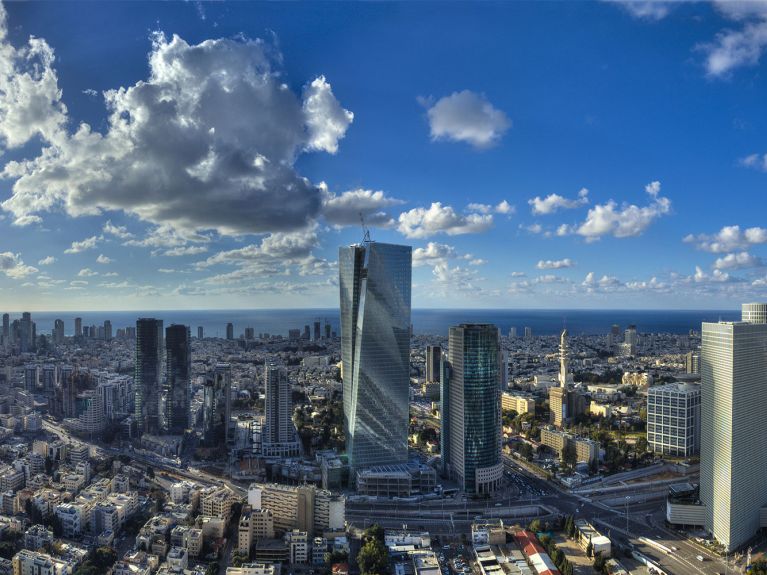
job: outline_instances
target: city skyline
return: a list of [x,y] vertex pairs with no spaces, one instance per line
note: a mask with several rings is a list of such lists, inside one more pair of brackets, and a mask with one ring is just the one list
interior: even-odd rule
[[[615,2],[401,5],[145,4],[141,11],[123,4],[90,5],[85,18],[70,4],[0,4],[0,57],[8,60],[0,85],[12,87],[0,99],[1,206],[0,294],[21,311],[109,309],[149,310],[332,307],[338,296],[335,250],[361,239],[360,212],[375,241],[413,245],[413,308],[735,309],[740,302],[765,299],[767,232],[756,211],[742,208],[760,203],[765,175],[763,41],[767,10],[761,3]],[[204,61],[237,80],[230,87],[222,75],[206,73]],[[161,101],[174,102],[171,116],[161,116]],[[333,34],[321,33],[315,25],[320,16]],[[162,147],[158,129],[177,144]],[[554,41],[541,43],[541,29]]]

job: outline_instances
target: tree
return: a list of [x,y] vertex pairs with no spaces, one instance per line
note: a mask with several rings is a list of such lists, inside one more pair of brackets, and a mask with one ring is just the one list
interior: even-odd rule
[[382,541],[376,538],[370,538],[362,547],[357,556],[357,561],[362,575],[388,575],[389,571],[388,552]]
[[365,541],[369,541],[375,539],[384,544],[384,530],[381,526],[377,524],[373,524],[364,532],[363,539]]
[[597,573],[604,573],[606,568],[606,561],[601,552],[597,552],[594,557],[594,561],[593,566]]
[[571,441],[567,441],[565,444],[562,455],[563,461],[568,468],[572,470],[577,463],[577,452],[575,444]]
[[538,519],[533,519],[528,526],[528,530],[534,533],[539,533],[542,529],[541,521]]

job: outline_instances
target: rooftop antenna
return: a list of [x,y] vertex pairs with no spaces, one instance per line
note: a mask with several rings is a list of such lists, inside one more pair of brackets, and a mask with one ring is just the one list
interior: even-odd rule
[[369,243],[371,242],[370,233],[368,228],[365,223],[364,216],[362,212],[359,212],[359,215],[363,232],[363,243]]

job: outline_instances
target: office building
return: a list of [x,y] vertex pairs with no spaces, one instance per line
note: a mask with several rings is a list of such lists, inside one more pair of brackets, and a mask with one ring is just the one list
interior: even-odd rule
[[685,366],[687,374],[693,374],[697,375],[700,374],[700,352],[691,351],[686,354],[685,359]]
[[56,319],[54,323],[54,327],[52,333],[52,337],[54,345],[61,345],[64,341],[64,322],[60,319]]
[[[764,480],[767,475],[767,420],[764,415],[767,410],[767,395],[764,390],[767,375],[767,323],[739,322],[702,323],[701,378],[701,459],[700,496],[705,509],[705,528],[729,551],[742,547],[762,527],[767,525],[761,518],[767,515],[767,492],[764,488]],[[744,307],[743,317],[753,321],[762,319],[757,305],[749,304]]]
[[576,456],[577,463],[586,463],[590,465],[595,465],[598,460],[599,452],[599,444],[591,439],[577,436],[550,427],[541,429],[540,443],[556,452],[560,459],[564,459],[565,448],[570,444],[574,445]]
[[226,328],[226,339],[229,340],[233,340],[234,338],[234,328],[232,323],[227,323]]
[[635,325],[629,325],[624,333],[624,341],[621,347],[621,355],[627,357],[632,356],[630,357],[636,356],[639,339]]
[[331,325],[329,323],[325,323],[325,338],[328,340],[330,340],[332,335],[331,329]]
[[316,320],[313,324],[313,332],[314,336],[313,341],[319,341],[321,338],[321,322]]
[[197,338],[200,340],[204,339],[204,331],[203,326],[198,326],[197,331]]
[[358,469],[378,465],[405,463],[407,459],[407,439],[409,420],[410,335],[412,247],[366,241],[362,244],[339,248],[339,263],[344,419],[347,449],[352,479]]
[[450,328],[447,359],[450,371],[448,385],[444,388],[448,395],[449,408],[442,414],[442,421],[448,420],[449,446],[445,468],[467,494],[483,494],[495,492],[501,485],[503,466],[501,455],[501,444],[500,353],[500,336],[496,326],[488,324],[463,324]]
[[742,321],[750,323],[761,324],[767,323],[767,303],[747,303],[742,305]]
[[511,327],[509,331],[509,338],[513,338],[512,339],[517,337],[517,328],[515,327]]
[[310,485],[292,486],[277,484],[252,484],[248,491],[248,504],[254,510],[269,510],[272,514],[274,532],[279,535],[293,529],[305,531],[311,536],[334,530],[345,529],[345,498]]
[[261,441],[268,443],[286,443],[294,439],[295,432],[292,420],[292,403],[291,392],[286,369],[282,366],[274,364],[267,364],[264,373],[265,401],[265,423]]
[[110,320],[105,320],[104,323],[103,327],[104,335],[104,340],[107,341],[111,341],[113,338],[113,332],[112,325]]
[[231,417],[231,366],[226,363],[218,363],[206,379],[203,392],[203,432],[202,443],[207,447],[224,447],[229,439],[229,424]]
[[429,345],[426,349],[426,382],[440,383],[440,377],[442,350],[440,346],[435,346]]
[[8,313],[4,313],[2,317],[2,338],[5,343],[10,339],[10,316]]
[[191,339],[189,327],[183,325],[173,324],[166,328],[165,336],[166,352],[166,363],[164,393],[165,397],[164,430],[166,434],[175,435],[182,435],[189,426],[191,371]]
[[152,318],[139,318],[136,323],[136,344],[134,386],[135,395],[134,414],[139,435],[146,433],[156,435],[160,434],[160,388],[162,380],[163,366],[163,321]]
[[311,339],[310,338],[310,327],[309,325],[305,325],[304,327],[303,338],[307,340]]
[[24,312],[19,323],[19,349],[20,353],[30,353],[36,351],[36,328],[35,323],[32,321],[30,312]]
[[82,318],[78,317],[76,317],[74,321],[75,327],[75,337],[80,339],[83,335],[82,320]]
[[647,441],[651,450],[659,454],[680,457],[689,457],[698,453],[700,445],[700,414],[701,388],[699,384],[669,383],[648,388],[647,401]]

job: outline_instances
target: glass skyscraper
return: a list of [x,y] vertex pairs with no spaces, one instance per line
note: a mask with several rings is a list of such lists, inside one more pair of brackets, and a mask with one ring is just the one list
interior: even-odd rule
[[500,387],[501,371],[500,336],[496,326],[489,324],[463,324],[449,328],[447,363],[449,368],[442,371],[448,381],[441,385],[446,395],[442,400],[442,427],[444,436],[443,465],[448,474],[458,481],[467,494],[491,493],[500,488],[503,475],[503,463],[501,453],[501,408]]
[[357,471],[373,465],[407,463],[407,439],[409,419],[409,365],[412,257],[412,247],[366,241],[362,244],[339,248],[339,260],[344,416],[347,452],[352,479]]
[[229,428],[231,416],[231,366],[227,363],[220,363],[215,366],[214,372],[207,377],[203,392],[203,443],[206,447],[223,447],[229,440]]
[[165,398],[164,427],[165,432],[172,435],[182,435],[189,426],[190,398],[191,370],[191,339],[189,326],[174,324],[166,328],[165,336],[166,348],[166,372],[164,391]]
[[135,385],[134,408],[134,414],[139,435],[146,433],[156,435],[160,434],[160,388],[162,381],[163,347],[163,321],[152,318],[139,318],[136,323],[136,346],[134,379]]

